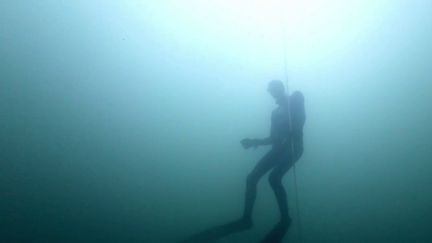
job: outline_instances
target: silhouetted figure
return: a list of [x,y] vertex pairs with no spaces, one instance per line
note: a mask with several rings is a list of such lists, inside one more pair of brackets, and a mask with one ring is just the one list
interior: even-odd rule
[[247,177],[246,186],[244,209],[242,217],[238,220],[214,227],[192,236],[184,242],[211,242],[233,233],[249,229],[253,226],[252,215],[254,205],[256,197],[257,185],[262,176],[271,170],[269,177],[269,181],[276,198],[280,213],[280,220],[270,232],[265,237],[262,242],[281,242],[291,223],[291,220],[288,213],[287,196],[282,181],[284,175],[301,156],[303,152],[303,126],[305,121],[304,102],[304,96],[299,92],[295,92],[289,98],[285,93],[284,87],[282,82],[278,80],[272,80],[268,86],[268,91],[274,98],[278,106],[272,113],[271,118],[271,127],[269,137],[262,139],[252,139],[246,138],[241,141],[242,146],[246,149],[253,147],[268,145],[272,146],[271,150],[261,159]]

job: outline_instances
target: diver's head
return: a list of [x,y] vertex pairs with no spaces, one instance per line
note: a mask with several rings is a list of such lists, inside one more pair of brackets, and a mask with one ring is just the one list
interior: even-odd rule
[[278,80],[273,80],[269,82],[267,90],[276,100],[277,101],[284,98],[285,96],[285,90],[282,81]]

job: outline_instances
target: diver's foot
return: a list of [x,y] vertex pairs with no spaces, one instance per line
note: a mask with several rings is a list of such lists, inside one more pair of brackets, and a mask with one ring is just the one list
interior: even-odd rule
[[182,241],[179,242],[184,243],[202,243],[213,242],[217,240],[227,236],[231,234],[247,230],[252,228],[253,224],[251,219],[245,218],[241,218],[241,219],[233,221],[207,229],[203,231],[193,235]]
[[284,218],[280,219],[280,220],[277,225],[279,225],[281,227],[288,227],[290,226],[292,222],[291,218],[287,217],[289,218]]
[[239,229],[240,228],[245,230],[250,229],[253,227],[253,223],[251,218],[242,218],[237,221],[234,222],[238,225]]
[[278,243],[282,242],[284,237],[288,230],[291,224],[291,219],[289,218],[285,219],[281,219],[272,229],[264,238],[260,243]]

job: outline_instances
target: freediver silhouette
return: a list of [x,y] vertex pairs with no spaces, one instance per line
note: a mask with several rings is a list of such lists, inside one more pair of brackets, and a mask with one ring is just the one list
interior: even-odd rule
[[213,242],[230,234],[250,229],[253,225],[252,214],[256,197],[257,185],[262,176],[271,170],[269,177],[269,182],[274,192],[280,212],[280,220],[264,238],[261,242],[270,243],[274,243],[281,242],[291,223],[291,219],[289,216],[286,191],[282,183],[282,178],[286,173],[301,156],[303,153],[303,128],[305,120],[304,99],[303,94],[297,91],[290,96],[285,93],[285,89],[283,83],[278,80],[273,80],[269,82],[267,90],[274,99],[278,106],[272,111],[271,118],[271,125],[269,137],[262,139],[254,139],[246,138],[241,141],[241,145],[246,149],[253,147],[268,145],[272,146],[269,152],[264,155],[247,177],[243,215],[240,219],[202,231],[181,242],[188,242],[192,243],[205,242]]

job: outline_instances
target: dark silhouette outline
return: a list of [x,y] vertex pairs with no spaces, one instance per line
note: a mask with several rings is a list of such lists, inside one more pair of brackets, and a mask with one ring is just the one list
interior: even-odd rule
[[[275,194],[280,213],[280,220],[264,238],[261,242],[266,243],[274,243],[281,242],[288,229],[291,224],[291,220],[288,213],[287,195],[282,182],[282,178],[292,166],[301,156],[303,152],[303,125],[305,120],[303,95],[299,92],[294,92],[292,96],[288,98],[285,93],[284,87],[282,82],[278,80],[272,80],[268,86],[268,90],[275,100],[278,106],[272,113],[270,137],[262,139],[252,139],[246,138],[241,141],[242,146],[246,149],[266,145],[272,145],[272,149],[259,161],[247,178],[243,216],[238,220],[234,221],[205,230],[196,234],[181,242],[197,243],[212,242],[231,234],[249,229],[253,227],[252,214],[256,196],[257,185],[262,176],[271,170],[269,177],[269,182]],[[296,114],[296,116],[290,117],[290,113]]]

